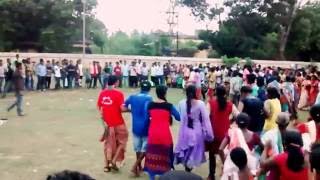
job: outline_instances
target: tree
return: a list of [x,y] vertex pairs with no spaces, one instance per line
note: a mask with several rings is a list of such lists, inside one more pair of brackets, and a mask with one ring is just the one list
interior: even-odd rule
[[[212,33],[213,35],[205,37],[212,40],[218,38],[219,35],[223,35],[227,32],[235,33],[238,36],[243,36],[238,38],[233,35],[230,36],[232,37],[243,40],[242,46],[251,48],[247,55],[252,54],[257,54],[252,51],[261,51],[262,43],[267,41],[266,39],[268,35],[276,33],[278,41],[276,45],[277,49],[277,57],[280,59],[285,59],[285,54],[288,41],[293,23],[295,20],[297,12],[301,5],[302,0],[248,0],[244,1],[232,0],[226,0],[224,4],[230,11],[226,20],[222,24],[224,27],[220,29],[221,33]],[[204,0],[195,0],[193,1],[180,1],[181,4],[190,8],[192,12],[196,11],[198,13],[192,13],[196,16],[203,20],[207,18],[211,18],[220,14],[222,12],[217,8],[213,8]],[[226,47],[229,53],[241,55],[242,53],[235,49],[231,51],[230,47]],[[220,52],[223,52],[223,46],[220,46]],[[212,46],[217,46],[217,44],[212,44]],[[274,42],[272,39],[272,45]],[[238,47],[237,45],[232,47]]]
[[300,59],[305,61],[316,60],[320,61],[320,21],[319,23],[320,15],[320,3],[316,3],[312,4],[308,4],[304,7],[298,10],[296,17],[293,22],[291,32],[288,39],[288,47],[286,52],[289,57],[295,59]]
[[[81,39],[82,16],[83,12],[82,7],[81,0],[4,0],[0,0],[0,40],[2,46],[1,49],[5,51],[9,51],[17,49],[24,50],[31,47],[46,52],[68,52],[72,51],[72,45],[75,40]],[[86,13],[88,17],[94,19],[93,10],[97,4],[95,0],[87,0],[87,6]]]

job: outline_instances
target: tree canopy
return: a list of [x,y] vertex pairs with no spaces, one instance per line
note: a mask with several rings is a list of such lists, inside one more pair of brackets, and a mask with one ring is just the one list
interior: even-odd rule
[[203,31],[199,33],[199,38],[210,43],[213,48],[221,55],[245,57],[249,56],[258,59],[284,59],[289,58],[295,60],[302,60],[306,61],[313,60],[319,60],[320,55],[319,40],[320,21],[315,20],[320,16],[320,4],[315,2],[313,3],[302,4],[301,0],[249,0],[245,1],[231,0],[225,0],[222,7],[210,6],[206,0],[180,0],[180,4],[190,8],[193,15],[202,20],[211,20],[218,15],[220,15],[224,9],[229,9],[227,18],[221,22],[219,30],[215,32],[209,30]]

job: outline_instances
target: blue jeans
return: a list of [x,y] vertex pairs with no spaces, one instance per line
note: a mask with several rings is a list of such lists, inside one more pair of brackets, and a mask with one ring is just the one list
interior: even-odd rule
[[0,77],[0,93],[2,93],[4,89],[3,87],[4,81],[5,83],[4,77]]
[[73,88],[73,82],[75,79],[75,77],[73,76],[68,76],[67,80],[68,78],[68,87],[69,89]]
[[16,93],[16,100],[10,107],[9,105],[8,111],[9,111],[15,107],[16,105],[17,107],[17,113],[18,115],[22,115],[22,107],[23,95],[19,93]]

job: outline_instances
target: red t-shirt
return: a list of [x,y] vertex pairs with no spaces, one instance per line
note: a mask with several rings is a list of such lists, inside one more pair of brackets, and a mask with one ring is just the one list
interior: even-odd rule
[[295,172],[291,170],[287,167],[287,162],[288,154],[285,152],[276,156],[274,160],[276,164],[279,169],[280,176],[280,180],[295,180],[293,179],[300,180],[308,180],[308,168],[306,167],[301,170],[302,171],[296,172]]
[[108,126],[112,127],[124,124],[124,120],[122,116],[121,107],[124,103],[124,97],[123,93],[115,89],[108,89],[101,91],[97,102],[97,105],[100,110],[102,110],[102,115],[105,122]]
[[122,75],[121,68],[120,66],[117,66],[114,68],[114,72],[116,76],[121,76]]

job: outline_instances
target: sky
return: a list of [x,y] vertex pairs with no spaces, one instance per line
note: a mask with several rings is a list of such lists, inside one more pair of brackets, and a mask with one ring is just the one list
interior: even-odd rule
[[[167,12],[170,4],[170,0],[98,0],[97,13],[97,18],[103,22],[107,28],[109,34],[115,32],[119,30],[129,33],[135,30],[142,32],[146,32],[155,31],[159,29],[167,32],[169,28],[167,21],[168,16],[166,12]],[[196,30],[206,28],[206,23],[202,22],[198,22],[191,14],[191,12],[189,9],[180,7],[178,10],[179,15],[178,24],[178,28],[179,32],[189,35],[194,35]],[[211,29],[217,29],[218,26],[216,21],[213,21],[207,26]]]

